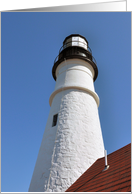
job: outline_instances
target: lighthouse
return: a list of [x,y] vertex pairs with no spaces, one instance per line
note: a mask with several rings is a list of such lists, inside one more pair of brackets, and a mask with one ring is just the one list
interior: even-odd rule
[[99,102],[99,98],[94,88],[94,82],[98,75],[98,70],[97,65],[90,48],[87,39],[81,35],[77,34],[72,34],[63,40],[63,46],[59,49],[59,54],[56,58],[52,70],[53,77],[56,82],[55,88],[49,99],[50,111],[41,144],[36,163],[29,188],[29,192],[64,192],[99,158],[104,157],[104,146],[98,111]]

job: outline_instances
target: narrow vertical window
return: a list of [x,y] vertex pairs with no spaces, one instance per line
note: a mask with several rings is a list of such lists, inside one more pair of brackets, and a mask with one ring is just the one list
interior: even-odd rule
[[55,126],[56,126],[57,122],[58,114],[54,115],[53,118],[52,127]]

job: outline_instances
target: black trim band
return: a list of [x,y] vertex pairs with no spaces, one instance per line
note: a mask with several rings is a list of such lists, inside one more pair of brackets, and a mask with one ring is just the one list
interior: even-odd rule
[[54,65],[52,69],[52,74],[54,79],[56,80],[56,76],[55,74],[56,70],[60,63],[64,61],[66,59],[71,59],[75,58],[77,59],[81,59],[88,62],[93,68],[95,73],[94,75],[94,79],[93,77],[94,81],[95,81],[98,75],[98,69],[96,65],[96,62],[92,55],[89,51],[77,46],[71,46],[69,47],[68,47],[61,51],[59,55],[55,60]]

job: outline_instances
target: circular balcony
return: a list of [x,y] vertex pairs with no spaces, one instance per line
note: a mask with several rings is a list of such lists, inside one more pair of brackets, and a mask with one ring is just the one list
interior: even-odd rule
[[56,74],[55,76],[56,69],[60,63],[64,61],[70,59],[75,59],[73,58],[80,59],[81,59],[88,62],[93,68],[95,73],[94,77],[94,81],[95,81],[98,75],[98,69],[96,63],[96,61],[92,55],[92,52],[90,48],[86,42],[78,40],[74,40],[70,41],[67,41],[63,42],[63,46],[61,47],[59,51],[59,55],[55,58],[54,63],[52,70],[52,74],[54,79],[56,80]]

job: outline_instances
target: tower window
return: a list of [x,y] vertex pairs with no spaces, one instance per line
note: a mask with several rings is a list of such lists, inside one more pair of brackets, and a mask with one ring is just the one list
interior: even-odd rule
[[56,126],[57,122],[58,114],[54,115],[53,118],[52,127],[55,126]]

